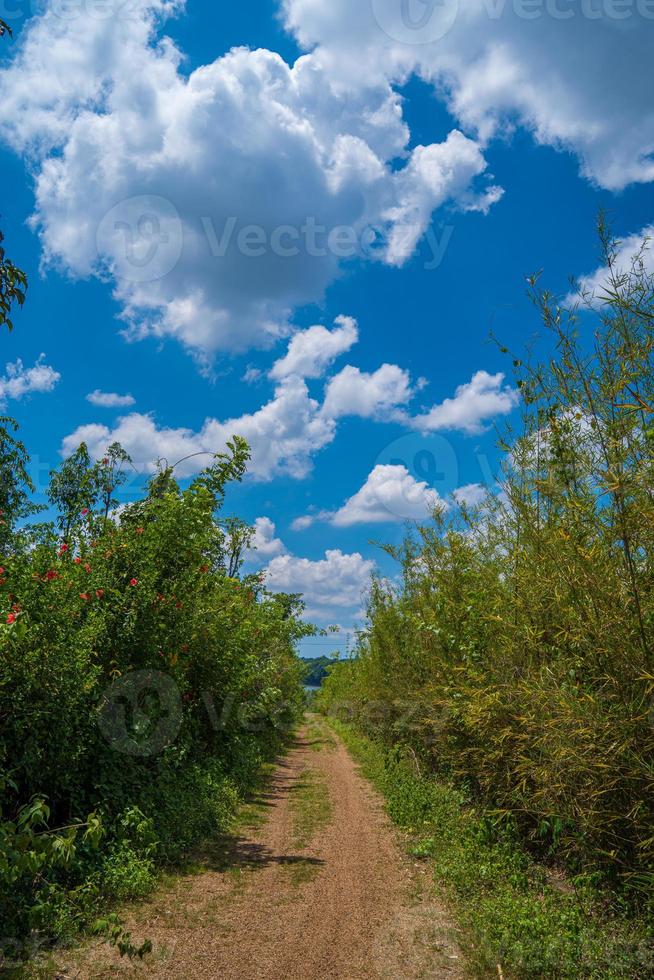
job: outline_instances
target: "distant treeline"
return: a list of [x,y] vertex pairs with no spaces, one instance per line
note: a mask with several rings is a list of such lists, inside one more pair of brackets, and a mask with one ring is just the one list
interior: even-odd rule
[[322,684],[327,675],[329,668],[336,662],[330,657],[326,656],[322,656],[317,658],[301,658],[306,670],[304,681],[305,685],[318,687]]

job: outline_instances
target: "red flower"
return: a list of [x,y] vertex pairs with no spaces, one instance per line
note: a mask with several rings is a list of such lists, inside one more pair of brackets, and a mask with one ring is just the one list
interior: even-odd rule
[[89,601],[90,599],[90,597],[88,593],[80,593],[80,598],[85,601]]
[[74,563],[77,564],[81,564],[82,559],[80,558],[82,557],[75,557],[74,559]]
[[85,571],[88,573],[92,572],[91,571],[91,567],[89,563],[86,563],[84,566]]
[[136,578],[132,578],[130,581],[130,585],[133,587],[137,586],[138,584],[138,579]]
[[86,516],[89,512],[89,508],[85,507],[81,510],[81,515],[84,516]]
[[101,598],[104,596],[104,590],[102,589],[97,589],[96,592],[96,597],[100,599]]
[[144,529],[143,527],[139,527],[137,528],[136,529],[136,534],[140,535],[144,533]]
[[60,546],[59,550],[59,554],[61,555],[65,553],[69,550],[69,546],[65,543]]
[[49,581],[54,580],[54,579],[58,578],[58,574],[59,573],[54,570],[49,570],[45,575],[45,579]]
[[0,576],[4,576],[5,574],[5,569],[1,567],[0,568]]
[[6,621],[8,625],[13,624],[16,620],[16,615],[13,613],[9,613],[6,618]]

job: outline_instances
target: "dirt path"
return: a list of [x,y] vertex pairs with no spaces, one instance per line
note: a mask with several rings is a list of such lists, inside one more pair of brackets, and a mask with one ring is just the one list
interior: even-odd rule
[[265,794],[256,802],[254,812],[259,818],[207,859],[200,873],[178,879],[132,913],[127,923],[135,939],[147,936],[155,948],[144,964],[129,964],[103,946],[81,954],[58,975],[82,980],[130,973],[164,978],[219,978],[223,980],[339,980],[463,977],[463,965],[450,922],[431,892],[429,873],[405,859],[378,797],[360,775],[343,744],[319,720],[311,718],[286,758],[281,761]]

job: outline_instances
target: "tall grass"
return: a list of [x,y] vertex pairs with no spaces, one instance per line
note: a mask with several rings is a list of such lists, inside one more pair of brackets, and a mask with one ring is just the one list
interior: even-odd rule
[[452,518],[442,514],[410,533],[401,549],[388,549],[402,564],[401,586],[378,580],[372,583],[368,611],[369,625],[354,662],[335,666],[321,696],[325,710],[346,702],[360,729],[386,743],[405,746],[422,769],[453,781],[494,819],[512,827],[545,859],[563,862],[580,880],[608,883],[635,902],[651,909],[654,890],[654,739],[652,701],[654,686],[654,283],[641,251],[626,270],[617,266],[617,249],[603,225],[599,226],[608,280],[597,296],[582,295],[566,309],[532,280],[533,297],[553,341],[554,354],[547,363],[514,362],[524,406],[522,432],[506,434],[501,479],[480,508]]

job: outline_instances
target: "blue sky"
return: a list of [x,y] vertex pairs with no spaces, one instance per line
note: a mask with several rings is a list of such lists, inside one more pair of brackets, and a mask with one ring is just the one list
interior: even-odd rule
[[[654,112],[651,105],[653,20],[646,0],[619,8],[607,0],[581,6],[548,0],[539,4],[410,0],[408,9],[398,0],[250,2],[242,5],[156,0],[17,3],[0,10],[14,30],[14,41],[3,39],[0,66],[0,209],[9,253],[30,275],[29,299],[11,336],[5,336],[1,393],[33,457],[37,484],[82,437],[99,454],[110,438],[120,437],[134,458],[138,486],[162,455],[172,462],[191,452],[220,450],[230,429],[252,439],[253,475],[230,495],[228,507],[258,526],[256,564],[266,567],[271,587],[303,592],[319,625],[360,623],[361,595],[373,567],[393,571],[372,541],[400,541],[406,519],[423,517],[437,498],[456,509],[458,488],[471,499],[497,470],[496,427],[520,417],[508,359],[488,340],[490,331],[517,352],[539,332],[538,319],[525,294],[525,276],[542,268],[548,286],[565,296],[570,274],[602,283],[594,219],[606,207],[627,252],[654,221]],[[308,220],[328,231],[344,229],[348,244],[312,249],[305,230]],[[111,407],[87,399],[92,391],[134,400]],[[317,654],[340,644],[315,638],[306,649]]]

